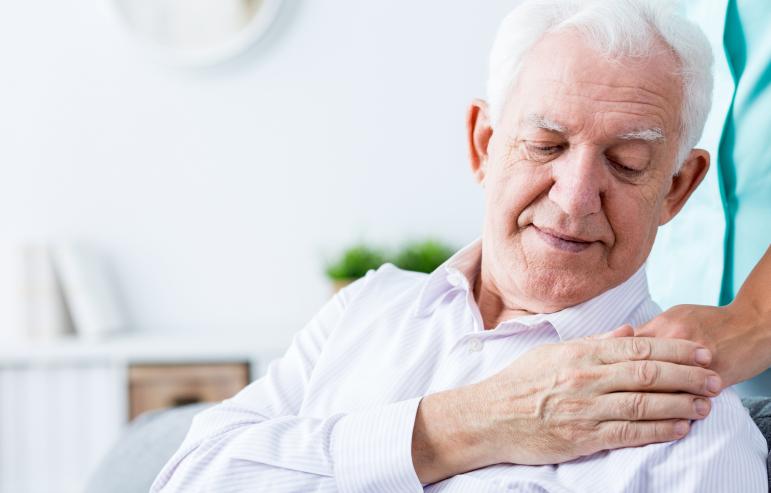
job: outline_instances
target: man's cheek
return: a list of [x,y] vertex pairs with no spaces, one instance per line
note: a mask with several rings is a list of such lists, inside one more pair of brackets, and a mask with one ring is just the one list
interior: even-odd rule
[[644,253],[649,240],[649,225],[646,223],[641,223],[641,219],[646,217],[644,211],[637,209],[629,209],[620,215],[624,218],[611,223],[611,227],[613,235],[613,242],[610,253],[617,260],[621,262],[630,262],[637,258]]

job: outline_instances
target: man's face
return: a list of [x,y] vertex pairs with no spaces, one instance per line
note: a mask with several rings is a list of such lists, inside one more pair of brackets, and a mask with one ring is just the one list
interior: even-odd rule
[[485,189],[486,211],[483,235],[483,268],[502,293],[527,300],[528,306],[542,312],[554,311],[586,300],[625,281],[642,265],[653,244],[657,227],[672,218],[682,204],[670,197],[677,181],[672,178],[678,146],[682,93],[675,57],[661,44],[661,53],[650,58],[609,60],[591,49],[577,33],[565,32],[547,35],[525,56],[517,83],[512,89],[487,146],[487,155],[482,158],[477,174]]

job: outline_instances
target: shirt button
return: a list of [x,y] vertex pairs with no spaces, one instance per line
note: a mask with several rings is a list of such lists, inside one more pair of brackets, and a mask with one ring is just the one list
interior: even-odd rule
[[468,345],[469,352],[478,352],[482,350],[483,348],[483,343],[480,339],[476,338],[471,338]]
[[462,275],[456,272],[451,274],[447,277],[447,280],[451,286],[455,287],[459,287],[462,283]]

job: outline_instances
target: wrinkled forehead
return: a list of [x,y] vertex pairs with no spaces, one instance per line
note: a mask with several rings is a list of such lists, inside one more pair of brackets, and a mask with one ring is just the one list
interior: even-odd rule
[[[682,105],[682,87],[677,57],[662,43],[646,57],[611,57],[595,48],[578,33],[569,31],[547,34],[524,56],[516,83],[511,89],[503,116],[504,120],[515,119],[509,123],[533,122],[533,115],[541,115],[547,122],[556,122],[563,127],[580,127],[599,119],[619,132],[631,132],[652,130],[663,135],[678,135],[680,126]],[[647,137],[655,137],[649,132]]]

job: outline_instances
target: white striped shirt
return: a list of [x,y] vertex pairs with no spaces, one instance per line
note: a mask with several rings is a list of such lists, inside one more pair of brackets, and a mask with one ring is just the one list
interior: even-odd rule
[[555,313],[518,317],[485,331],[468,281],[479,269],[481,243],[477,240],[430,275],[405,272],[387,264],[337,294],[295,338],[284,356],[270,365],[267,374],[230,399],[197,415],[183,444],[157,477],[150,492],[413,492],[482,492],[503,491],[530,492],[667,492],[766,492],[766,443],[734,392],[730,388],[714,399],[710,416],[694,423],[688,435],[679,441],[603,452],[559,465],[531,466],[500,464],[464,473],[430,485],[421,485],[414,470],[411,453],[412,431],[419,400],[427,394],[480,381],[500,371],[532,347],[608,331],[628,322],[637,327],[660,312],[649,296],[643,268],[620,285],[588,301]]

